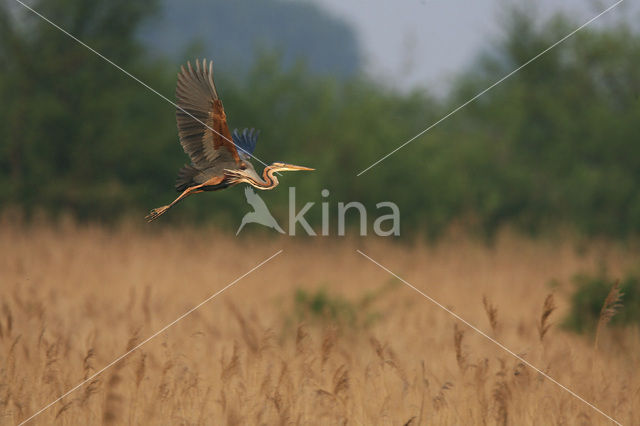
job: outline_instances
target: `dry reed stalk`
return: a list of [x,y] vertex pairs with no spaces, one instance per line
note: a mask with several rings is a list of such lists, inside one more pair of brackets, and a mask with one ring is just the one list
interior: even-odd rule
[[129,424],[136,424],[135,419],[135,414],[137,410],[139,397],[139,392],[141,383],[145,376],[146,364],[146,353],[140,352],[138,355],[138,359],[137,364],[135,370],[135,390],[132,397],[130,402],[129,413]]
[[620,289],[619,284],[620,284],[619,280],[616,280],[606,298],[601,309],[597,325],[594,342],[594,349],[597,350],[598,346],[599,338],[602,328],[606,326],[616,314],[623,306],[622,301],[623,293]]
[[71,408],[72,405],[74,401],[73,400],[68,402],[62,404],[62,405],[58,410],[55,417],[55,420],[58,420],[61,415],[66,411]]
[[6,357],[6,363],[4,368],[0,370],[1,371],[5,371],[7,375],[12,377],[15,375],[16,367],[16,350],[18,343],[21,339],[22,335],[17,335],[13,340],[9,349],[8,353]]
[[210,395],[212,390],[212,386],[208,386],[205,394],[201,401],[199,413],[198,418],[196,424],[200,425],[205,424],[205,412],[209,398]]
[[95,394],[99,392],[100,388],[100,383],[101,383],[99,379],[92,379],[89,383],[85,385],[83,390],[82,395],[79,399],[80,405],[85,407],[88,402],[90,398]]
[[453,387],[453,383],[449,382],[445,382],[440,388],[438,393],[432,400],[433,406],[436,411],[438,411],[444,408],[448,405],[445,392]]
[[59,346],[58,342],[53,342],[55,343],[47,344],[46,351],[45,368],[44,366],[42,379],[44,383],[51,384],[55,387],[58,383],[57,379],[59,374],[58,364],[58,360]]
[[256,331],[249,325],[247,321],[237,308],[231,301],[227,301],[227,306],[234,316],[238,322],[241,328],[243,338],[246,344],[250,348],[251,353],[256,354],[259,352],[261,346],[258,339]]
[[126,346],[126,352],[128,352],[132,350],[138,344],[139,340],[139,335],[141,330],[140,326],[136,328],[131,330],[131,333]]
[[348,391],[349,387],[349,379],[348,370],[345,364],[338,367],[334,373],[333,380],[333,395],[340,398],[341,393]]
[[221,374],[221,379],[223,383],[228,384],[231,378],[240,373],[241,367],[240,362],[239,347],[236,341],[234,344],[232,356],[228,363],[225,363],[224,356],[221,360],[222,367]]
[[384,347],[376,338],[372,336],[370,339],[370,342],[373,348],[380,360],[384,363],[385,359],[384,354],[385,345]]
[[260,390],[262,394],[267,396],[271,394],[273,386],[272,383],[272,371],[273,367],[270,363],[266,369],[266,370],[263,375],[263,378],[260,385]]
[[544,338],[551,326],[551,323],[549,323],[549,318],[550,316],[556,308],[554,300],[553,294],[548,294],[544,301],[542,313],[539,322],[537,326],[540,341],[543,342]]
[[291,395],[293,391],[293,384],[289,370],[288,364],[283,359],[281,366],[281,371],[277,386],[273,394],[267,397],[274,405],[275,408],[278,415],[279,424],[285,425],[289,423],[291,406],[290,404],[286,404],[284,394]]
[[271,349],[275,346],[277,339],[276,334],[274,330],[269,328],[262,332],[262,337],[260,338],[260,342],[258,351],[258,355],[260,356],[267,351]]
[[501,425],[506,426],[509,424],[509,401],[511,397],[511,391],[506,381],[501,380],[496,383],[494,389],[493,396],[496,410],[495,417],[497,423]]
[[164,401],[168,400],[172,395],[172,382],[169,381],[171,373],[174,367],[174,360],[168,355],[162,367],[160,383],[157,389],[158,397],[159,400]]
[[95,357],[95,352],[93,348],[89,348],[83,360],[84,379],[87,379],[95,370],[93,366],[93,360]]
[[106,383],[106,393],[103,411],[103,424],[117,424],[121,422],[122,406],[123,398],[119,391],[118,387],[122,380],[120,373],[123,363],[117,363],[114,367]]
[[13,317],[9,306],[6,302],[4,303],[3,304],[3,310],[5,315],[6,323],[6,328],[5,326],[6,334],[9,338],[10,337],[12,332],[13,324]]
[[497,307],[491,304],[486,295],[483,295],[482,299],[484,308],[490,323],[492,329],[495,335],[497,334],[498,328],[497,313],[498,311]]
[[321,348],[321,355],[322,365],[324,366],[331,354],[332,350],[335,346],[337,339],[337,328],[334,326],[329,326],[324,330]]
[[[75,400],[81,408],[86,408],[91,397],[99,392],[100,388],[100,379],[96,378],[85,384],[79,397]],[[83,374],[85,380],[93,374],[95,370],[93,363],[95,356],[95,351],[92,344],[87,351],[85,356],[83,359]]]
[[454,345],[456,356],[456,360],[460,370],[464,372],[467,368],[467,360],[466,356],[463,352],[462,345],[464,334],[464,330],[460,329],[457,323],[454,323]]
[[145,375],[146,365],[146,353],[142,352],[141,352],[138,359],[138,364],[136,368],[135,375],[135,379],[136,389],[139,389],[141,383]]
[[321,388],[315,389],[315,396],[320,399],[319,403],[329,407],[323,410],[323,415],[336,415],[337,410],[341,409],[342,411],[341,419],[346,420],[345,411],[348,398],[348,392],[350,388],[348,369],[346,365],[342,363],[334,372],[332,380],[332,391],[328,391]]
[[[0,340],[3,340],[4,338],[4,334],[2,321],[0,318]],[[8,307],[5,302],[4,306],[5,312],[8,308]],[[7,332],[9,331],[8,329]]]
[[425,396],[429,386],[429,380],[425,377],[426,373],[425,368],[425,364],[424,360],[421,360],[421,369],[422,373],[421,375],[422,381],[421,379],[422,389],[421,400],[419,416],[417,422],[418,425],[422,424],[423,414],[424,416],[424,410]]
[[486,384],[488,380],[489,364],[489,360],[485,358],[473,366],[475,367],[474,382],[480,413],[480,417],[484,426],[487,422],[489,404],[487,400],[486,391]]
[[148,326],[150,325],[151,317],[150,301],[151,297],[151,286],[147,285],[145,287],[142,304],[142,309],[143,311],[145,324]]
[[403,383],[403,393],[406,393],[409,387],[408,377],[405,370],[402,366],[400,361],[391,347],[386,345],[387,358],[385,363],[391,366],[397,374]]
[[409,426],[418,425],[419,423],[420,422],[415,422],[417,418],[416,416],[412,416],[408,421],[403,424],[403,426]]
[[498,358],[500,367],[496,375],[499,379],[495,382],[493,392],[493,397],[495,412],[495,419],[498,424],[506,426],[508,423],[508,405],[511,398],[511,391],[507,382],[508,378],[508,372],[507,363],[502,357]]
[[307,353],[309,350],[310,343],[309,345],[308,342],[310,339],[309,333],[308,333],[304,324],[299,324],[296,331],[296,341],[295,339],[296,354],[301,355]]

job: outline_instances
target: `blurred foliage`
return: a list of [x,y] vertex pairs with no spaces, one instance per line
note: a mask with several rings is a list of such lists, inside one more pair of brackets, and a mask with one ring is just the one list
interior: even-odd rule
[[[616,280],[608,276],[604,269],[595,275],[584,274],[574,277],[575,290],[571,298],[570,310],[564,321],[564,326],[577,332],[594,332],[605,300]],[[636,324],[640,325],[640,274],[630,273],[620,283],[620,289],[622,293],[622,307],[613,317],[611,323],[615,325]]]
[[[640,181],[640,147],[635,140],[640,128],[640,75],[637,71],[640,60],[640,36],[622,23],[616,27],[583,30],[533,63],[469,107],[456,124],[449,122],[452,132],[459,130],[459,149],[471,158],[461,162],[469,176],[470,203],[466,207],[475,211],[486,229],[492,229],[505,222],[514,222],[530,230],[557,223],[570,224],[589,234],[626,235],[640,231],[640,194],[636,189]],[[494,53],[483,58],[477,72],[471,72],[458,89],[457,101],[465,99],[534,56],[578,26],[558,17],[538,27],[525,15],[515,12],[507,23],[505,37]],[[462,148],[465,143],[474,147]]]
[[311,292],[301,288],[297,289],[294,295],[293,315],[286,315],[286,320],[289,325],[300,323],[301,321],[313,324],[347,326],[353,328],[367,327],[382,316],[372,306],[390,291],[397,287],[398,283],[394,281],[390,281],[374,290],[364,293],[361,297],[354,301],[345,298],[339,295],[330,294],[326,288],[320,288]]
[[[502,225],[512,224],[532,233],[565,225],[585,233],[624,237],[640,232],[640,146],[636,139],[640,131],[640,35],[624,24],[584,29],[360,177],[357,173],[579,26],[560,16],[542,24],[516,9],[504,23],[504,35],[460,77],[446,99],[433,99],[423,89],[401,94],[359,75],[345,81],[311,72],[302,62],[290,67],[278,53],[261,53],[251,69],[241,76],[217,72],[216,79],[232,127],[256,127],[262,131],[255,155],[267,163],[282,160],[316,168],[317,172],[288,174],[281,179],[283,186],[297,186],[297,209],[309,201],[317,203],[306,217],[319,230],[323,187],[330,190],[331,227],[336,227],[337,202],[362,201],[374,216],[376,203],[386,200],[397,202],[402,212],[402,233],[427,232],[434,237],[455,222],[490,235]],[[4,137],[0,147],[0,203],[21,206],[28,213],[40,208],[54,214],[66,210],[81,218],[104,220],[135,214],[142,221],[143,212],[172,200],[174,175],[187,158],[178,144],[173,107],[40,19],[26,13],[18,18],[5,6],[0,6],[0,132]],[[165,95],[173,93],[178,65],[147,56],[133,35],[147,16],[151,5],[114,1],[39,1],[33,7]],[[164,223],[212,220],[234,225],[247,208],[241,190],[233,189],[191,198],[162,218]],[[284,188],[261,193],[277,219],[288,217],[288,191]]]
[[353,326],[356,322],[356,318],[357,310],[354,304],[339,296],[330,296],[326,290],[320,289],[313,293],[309,293],[304,289],[298,289],[295,294],[294,299],[294,308],[297,321],[314,321],[335,323]]
[[[69,211],[82,218],[113,218],[148,201],[146,194],[158,196],[164,188],[163,180],[174,171],[170,161],[181,153],[173,143],[177,134],[174,123],[157,119],[167,112],[167,106],[144,88],[41,19],[21,10],[10,10],[3,1],[0,7],[0,64],[0,95],[4,101],[0,105],[0,133],[4,136],[0,148],[0,197],[2,205],[18,204],[28,212],[41,207],[53,212]],[[113,61],[166,93],[174,84],[172,75],[166,72],[167,67],[147,61],[142,50],[132,39],[137,27],[153,6],[153,2],[137,3],[120,0],[95,2],[68,0],[54,2],[41,0],[32,3],[34,8],[100,52],[105,52]]]

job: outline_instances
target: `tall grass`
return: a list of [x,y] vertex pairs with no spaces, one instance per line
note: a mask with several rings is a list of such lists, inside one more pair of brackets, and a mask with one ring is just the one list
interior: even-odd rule
[[[133,226],[110,230],[91,226],[0,225],[0,424],[17,424],[281,248],[285,252],[37,417],[32,424],[381,424],[386,425],[481,424],[608,424],[606,419],[401,284],[368,302],[367,308],[379,314],[375,322],[346,325],[327,316],[311,320],[296,315],[296,291],[302,288],[312,295],[320,289],[338,300],[357,302],[389,283],[389,275],[354,252],[359,247],[425,292],[492,336],[624,424],[640,424],[638,403],[640,346],[637,330],[601,333],[597,357],[590,340],[555,328],[554,318],[567,311],[567,289],[556,287],[550,300],[545,284],[552,279],[565,282],[578,271],[596,271],[604,261],[612,273],[625,270],[635,260],[635,254],[603,243],[588,244],[579,256],[570,244],[523,240],[506,233],[490,248],[463,237],[446,239],[436,246],[396,246],[379,241],[327,240],[307,242],[290,239],[238,239],[214,230],[138,230]],[[293,317],[300,321],[287,327]]]

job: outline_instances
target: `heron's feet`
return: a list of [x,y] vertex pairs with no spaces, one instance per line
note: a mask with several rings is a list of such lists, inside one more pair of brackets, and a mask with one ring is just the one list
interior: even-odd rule
[[153,221],[163,214],[168,210],[170,206],[166,205],[152,210],[145,218],[147,222],[151,222]]

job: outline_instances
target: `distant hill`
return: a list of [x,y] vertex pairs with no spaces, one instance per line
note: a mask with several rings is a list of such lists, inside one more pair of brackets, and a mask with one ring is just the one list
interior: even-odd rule
[[187,0],[181,1],[163,0],[158,17],[148,20],[139,33],[141,41],[155,51],[181,61],[187,52],[203,54],[215,59],[223,71],[249,68],[258,49],[280,50],[287,65],[302,57],[314,73],[348,76],[357,72],[361,64],[361,53],[354,31],[341,19],[331,15],[310,2],[277,0]]

